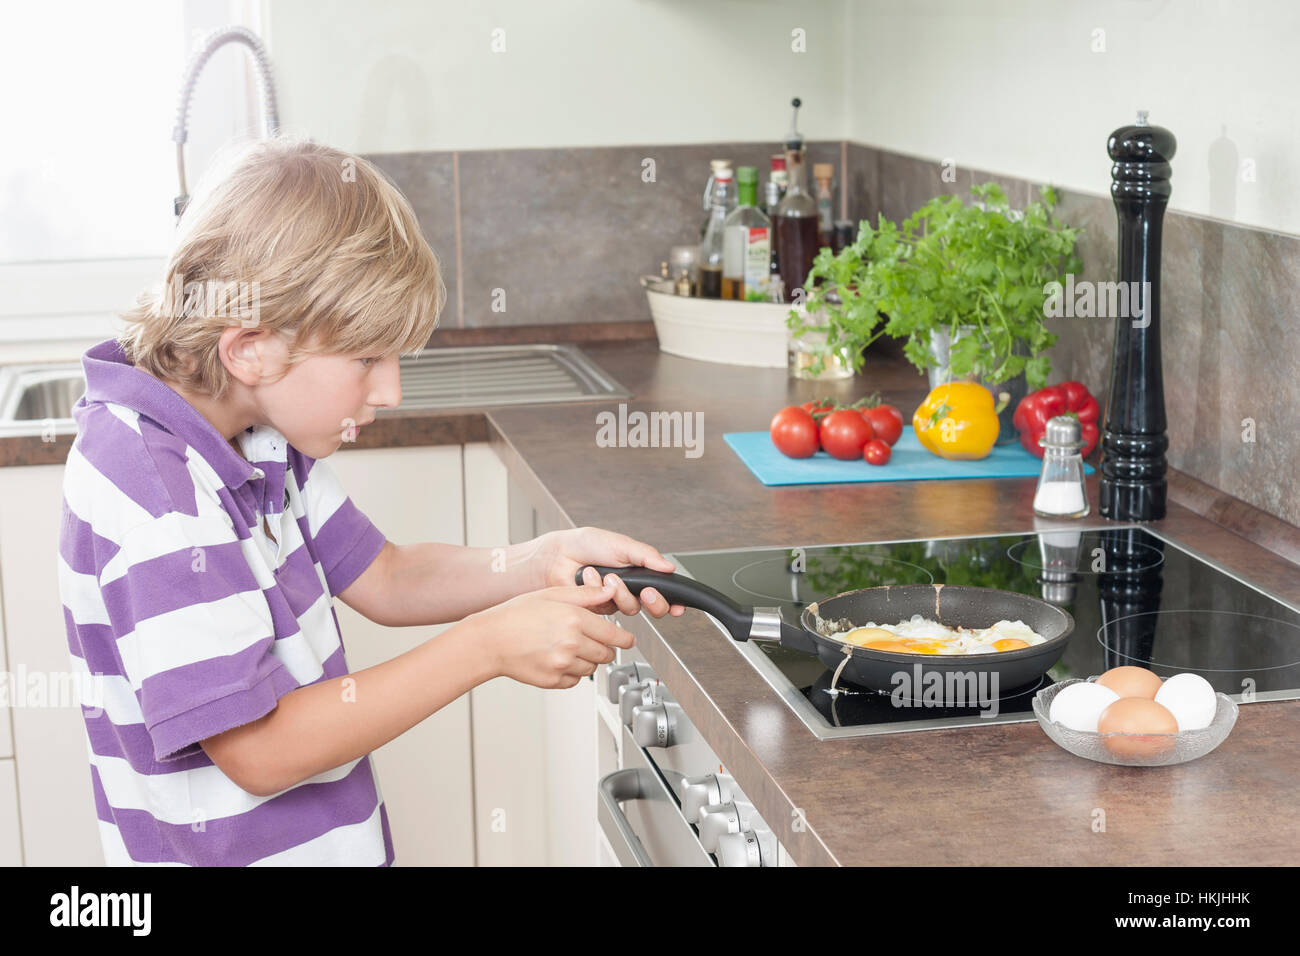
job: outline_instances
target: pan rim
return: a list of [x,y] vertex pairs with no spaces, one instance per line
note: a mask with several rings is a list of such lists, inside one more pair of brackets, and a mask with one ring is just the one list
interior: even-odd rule
[[[927,663],[967,661],[978,663],[1010,662],[1027,659],[1048,651],[1054,645],[1067,642],[1073,636],[1075,624],[1073,615],[1063,608],[1039,598],[1013,591],[969,585],[925,584],[883,585],[845,591],[810,603],[801,611],[800,623],[805,631],[825,641],[832,641],[841,648],[853,648],[846,656],[897,663]],[[807,626],[806,619],[814,605],[819,609],[825,603],[839,598],[876,591],[899,590],[917,590],[940,591],[945,588],[951,588],[959,592],[996,593],[1039,604],[1052,609],[1063,617],[1066,625],[1062,633],[1041,643],[1015,650],[981,654],[936,655],[878,650],[862,647],[819,632]]]

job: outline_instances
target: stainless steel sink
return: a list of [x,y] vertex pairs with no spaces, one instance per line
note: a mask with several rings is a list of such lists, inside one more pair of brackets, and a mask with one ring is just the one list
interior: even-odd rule
[[[428,349],[415,356],[401,359],[402,409],[429,410],[563,402],[630,397],[630,393],[574,345],[532,344],[503,346],[480,346]],[[70,410],[85,390],[80,362],[13,365],[0,367],[0,435],[49,435],[76,433]]]
[[601,369],[580,349],[571,345],[535,344],[528,345],[480,346],[429,349],[416,356],[401,359],[402,409],[430,409],[580,401],[598,398],[627,398],[631,394]]

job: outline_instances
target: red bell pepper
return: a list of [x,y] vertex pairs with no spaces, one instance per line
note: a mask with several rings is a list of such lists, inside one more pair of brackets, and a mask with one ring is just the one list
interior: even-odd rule
[[1060,415],[1072,414],[1080,420],[1081,440],[1085,443],[1080,453],[1086,457],[1095,447],[1099,438],[1099,404],[1083,385],[1075,380],[1041,389],[1022,398],[1013,416],[1013,425],[1018,429],[1020,442],[1027,451],[1039,458],[1043,457],[1044,451],[1038,440],[1044,436],[1047,420]]

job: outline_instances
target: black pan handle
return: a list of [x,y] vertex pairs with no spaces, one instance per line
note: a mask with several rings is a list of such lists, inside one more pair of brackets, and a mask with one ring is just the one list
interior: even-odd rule
[[[718,619],[737,642],[748,641],[753,634],[755,611],[754,607],[742,607],[720,592],[694,579],[679,574],[657,571],[640,566],[631,566],[619,568],[592,566],[603,578],[612,572],[622,579],[630,591],[638,596],[645,587],[654,587],[669,603],[703,610]],[[818,652],[817,642],[801,627],[781,620],[778,612],[774,618],[770,616],[765,623],[769,626],[779,621],[780,643],[785,647],[816,656]],[[576,573],[576,584],[582,585],[585,566]]]
[[[719,620],[736,641],[747,641],[750,637],[754,613],[753,608],[743,608],[722,593],[694,579],[679,574],[658,571],[640,566],[614,567],[592,566],[603,578],[611,572],[621,578],[631,592],[638,596],[645,587],[654,587],[668,602],[705,611]],[[585,566],[576,573],[576,583],[580,586],[584,584],[583,577]]]

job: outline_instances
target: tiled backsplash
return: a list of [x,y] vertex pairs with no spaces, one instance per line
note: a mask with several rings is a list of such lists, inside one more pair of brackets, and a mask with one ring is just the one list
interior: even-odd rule
[[[655,272],[671,246],[698,241],[703,185],[715,156],[758,167],[763,182],[775,143],[691,145],[369,155],[407,194],[444,268],[449,300],[439,327],[462,328],[588,322],[645,321],[649,311],[636,276]],[[1300,239],[1170,211],[1165,218],[1161,287],[1163,371],[1172,467],[1300,526],[1300,484],[1292,474],[1300,433],[1300,387],[1294,342],[1288,333],[1300,302]],[[945,181],[941,164],[852,143],[813,142],[808,160],[836,165],[838,217],[900,220],[937,193],[962,193],[978,182],[997,181],[1018,208],[1038,192],[1025,180],[957,168],[954,182]],[[1114,333],[1113,318],[1061,318],[1048,324],[1061,338],[1053,351],[1053,378],[1079,378],[1105,403]],[[1086,231],[1079,244],[1083,280],[1113,281],[1116,275],[1117,221],[1110,198],[1061,190],[1060,218]],[[647,160],[653,160],[653,182],[642,179]],[[1172,186],[1177,197],[1178,161],[1174,161]]]

